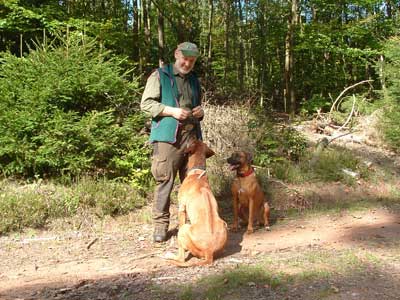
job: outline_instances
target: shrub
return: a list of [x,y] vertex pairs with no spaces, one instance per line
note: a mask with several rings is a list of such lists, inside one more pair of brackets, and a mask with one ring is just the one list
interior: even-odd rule
[[27,227],[40,228],[56,218],[74,216],[79,209],[91,212],[100,217],[107,215],[117,215],[126,213],[144,205],[146,200],[135,188],[128,184],[106,179],[101,180],[88,177],[82,177],[69,184],[58,184],[54,182],[44,181],[40,179],[32,183],[28,183],[14,182],[10,180],[4,180],[0,181],[0,235],[13,231],[17,231],[22,230]]
[[386,90],[384,92],[384,109],[380,127],[383,133],[384,138],[391,147],[398,151],[400,150],[400,113],[399,109],[400,103],[400,71],[399,73],[400,65],[400,38],[393,38],[386,43],[385,48],[386,63],[384,68],[387,86]]
[[[113,176],[130,176],[137,178],[136,171],[139,165],[146,175],[148,151],[144,146],[144,138],[138,134],[145,121],[138,108],[139,88],[136,80],[129,79],[129,73],[124,73],[120,65],[124,61],[113,56],[107,52],[102,52],[95,42],[79,37],[70,36],[67,42],[59,38],[52,44],[57,46],[39,46],[25,57],[19,58],[7,53],[1,54],[0,74],[0,133],[0,170],[7,176],[38,177],[70,176],[75,177],[81,174],[101,174]],[[128,160],[122,168],[122,160]],[[140,182],[146,182],[140,174]]]
[[288,159],[292,161],[296,161],[305,153],[307,146],[306,139],[303,134],[292,127],[284,125],[276,126],[264,117],[257,116],[257,118],[250,121],[248,126],[255,141],[257,140],[254,160],[256,165],[263,166],[267,166],[272,163]]
[[302,102],[300,111],[304,114],[312,114],[317,113],[319,109],[323,112],[328,112],[332,104],[332,101],[320,95],[313,95],[311,99]]

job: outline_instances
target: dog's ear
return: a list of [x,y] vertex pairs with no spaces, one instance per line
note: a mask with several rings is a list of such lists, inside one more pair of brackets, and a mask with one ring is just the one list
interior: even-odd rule
[[247,160],[247,161],[250,165],[253,161],[253,156],[250,152],[246,152]]
[[216,154],[215,153],[215,152],[205,144],[206,150],[205,155],[206,153],[206,158],[208,158]]

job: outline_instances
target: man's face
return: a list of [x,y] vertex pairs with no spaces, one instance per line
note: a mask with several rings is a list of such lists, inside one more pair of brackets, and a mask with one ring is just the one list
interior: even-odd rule
[[185,75],[189,73],[193,68],[196,61],[197,57],[189,56],[184,56],[180,50],[176,50],[175,53],[175,57],[176,61],[175,62],[175,66],[180,74]]

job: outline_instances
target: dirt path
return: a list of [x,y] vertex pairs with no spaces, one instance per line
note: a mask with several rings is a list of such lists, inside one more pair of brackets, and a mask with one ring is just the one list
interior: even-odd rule
[[[91,227],[91,231],[46,231],[0,238],[0,299],[153,299],[175,299],[172,295],[160,298],[155,287],[162,287],[173,282],[192,283],[203,276],[220,272],[237,264],[250,264],[264,254],[284,253],[292,255],[302,249],[317,247],[322,249],[373,248],[377,245],[389,245],[394,241],[400,241],[400,214],[383,209],[375,209],[354,213],[343,212],[339,215],[326,215],[293,220],[276,221],[271,232],[259,230],[252,235],[247,235],[242,232],[229,234],[229,241],[223,256],[215,261],[214,267],[204,268],[178,269],[169,265],[164,259],[165,255],[176,252],[174,239],[164,245],[158,246],[151,243],[151,226],[147,224],[139,224],[129,225],[129,219],[109,220],[101,225],[101,231]],[[389,297],[379,299],[400,299],[400,289],[394,290],[392,285],[400,283],[400,264],[398,256],[392,271],[395,280],[386,287]],[[357,287],[355,292],[349,289],[337,294],[335,299],[377,299],[356,297],[350,293],[363,294]],[[384,248],[377,247],[374,252],[377,258],[385,254]],[[272,297],[264,299],[281,299]],[[308,299],[299,297],[294,299]]]
[[[70,220],[59,223],[44,231],[28,231],[22,234],[0,237],[0,300],[79,299],[133,299],[138,300],[161,299],[206,299],[200,288],[194,289],[192,297],[182,297],[180,290],[191,284],[197,286],[198,280],[208,275],[223,274],[240,266],[253,266],[265,259],[270,260],[272,270],[279,274],[293,275],[288,289],[274,289],[267,285],[259,286],[250,279],[245,285],[237,287],[233,294],[229,292],[215,298],[227,300],[240,299],[328,299],[333,300],[400,299],[400,212],[379,208],[354,212],[344,210],[339,213],[292,219],[276,219],[270,232],[259,230],[252,235],[230,232],[228,242],[223,255],[210,267],[180,269],[168,264],[164,258],[176,253],[175,237],[163,245],[156,245],[151,242],[152,228],[150,224],[137,221],[137,215],[131,215],[100,221],[89,220],[84,217],[79,225]],[[351,266],[349,273],[342,272],[340,264],[333,272],[336,276],[324,275],[318,280],[308,279],[303,267],[300,283],[296,283],[296,260],[310,250],[325,251],[331,255],[346,255],[347,250],[360,254],[361,259],[345,262]],[[352,149],[375,164],[384,164],[395,174],[400,175],[400,158],[360,146],[352,140],[341,139],[336,142]],[[329,189],[318,187],[318,195],[328,200],[349,198],[349,193],[339,186]],[[360,199],[368,198],[369,191],[359,185],[355,198]],[[319,136],[313,135],[314,141],[320,140]]]

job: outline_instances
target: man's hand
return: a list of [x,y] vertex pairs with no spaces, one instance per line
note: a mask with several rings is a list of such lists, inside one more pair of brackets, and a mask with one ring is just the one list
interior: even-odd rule
[[199,119],[203,117],[204,115],[204,111],[201,106],[198,106],[192,109],[192,114],[195,118]]
[[168,106],[166,106],[162,112],[161,111],[160,116],[170,116],[180,121],[182,121],[186,119],[192,115],[192,113],[190,110],[186,110],[181,108],[177,108]]

